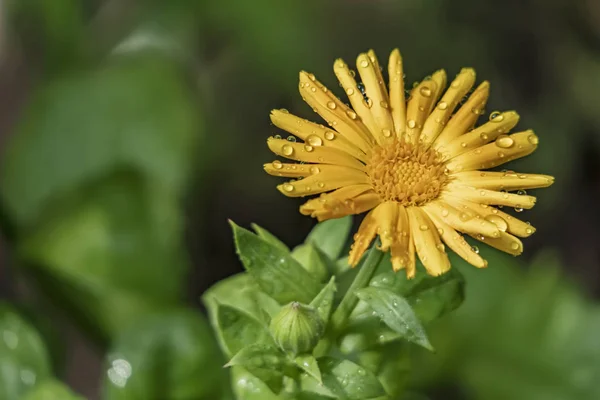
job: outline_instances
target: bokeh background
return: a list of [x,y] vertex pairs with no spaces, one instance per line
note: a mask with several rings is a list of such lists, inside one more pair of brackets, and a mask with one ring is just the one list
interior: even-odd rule
[[112,335],[138,315],[183,303],[198,314],[203,312],[199,297],[212,283],[242,270],[234,252],[228,218],[245,227],[256,221],[291,246],[301,243],[315,222],[296,211],[302,200],[285,199],[275,188],[278,180],[263,173],[261,164],[274,160],[264,142],[269,135],[287,135],[270,124],[269,111],[277,107],[318,120],[297,93],[297,73],[304,69],[314,73],[339,96],[343,95],[331,70],[334,59],[342,56],[350,65],[360,52],[373,48],[382,60],[397,46],[404,56],[407,86],[442,67],[451,78],[465,65],[476,69],[479,80],[490,80],[493,93],[486,111],[517,109],[522,119],[517,129],[535,129],[541,144],[535,154],[511,164],[510,169],[554,175],[557,182],[550,188],[533,192],[540,197],[536,209],[519,214],[539,229],[525,244],[525,254],[516,260],[482,248],[492,261],[486,272],[467,270],[467,304],[432,330],[439,355],[418,357],[413,385],[433,399],[598,399],[600,315],[596,302],[600,294],[600,81],[600,3],[596,0],[508,0],[503,2],[468,0],[250,0],[155,0],[2,0],[0,10],[0,184],[2,242],[0,273],[0,295],[21,308],[45,333],[57,376],[88,399],[100,398]]

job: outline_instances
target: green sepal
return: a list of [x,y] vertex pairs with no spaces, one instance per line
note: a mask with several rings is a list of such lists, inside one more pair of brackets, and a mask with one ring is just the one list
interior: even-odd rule
[[282,390],[284,373],[288,361],[286,356],[280,349],[273,345],[261,344],[252,344],[241,349],[226,365],[226,367],[239,366],[243,367],[253,375],[263,381],[274,393],[278,393]]

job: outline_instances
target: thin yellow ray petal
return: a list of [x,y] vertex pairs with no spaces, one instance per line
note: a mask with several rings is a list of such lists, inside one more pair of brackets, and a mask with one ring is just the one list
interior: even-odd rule
[[554,177],[548,175],[521,173],[516,173],[512,171],[501,172],[485,171],[465,171],[451,174],[455,181],[466,185],[484,189],[513,191],[514,190],[541,188],[551,186],[554,182]]
[[300,207],[300,212],[304,215],[309,215],[321,221],[334,218],[339,218],[347,215],[358,214],[371,209],[378,205],[381,201],[378,195],[374,193],[369,185],[354,185],[341,188],[329,193],[320,195],[322,196],[309,200]]
[[414,245],[412,238],[408,215],[404,206],[397,204],[397,210],[396,235],[393,241],[390,249],[392,266],[394,271],[396,272],[402,269],[406,269],[407,276],[409,279],[415,276],[416,268],[416,263]]
[[394,49],[390,55],[388,66],[389,78],[389,92],[391,112],[395,131],[397,137],[400,138],[405,131],[406,125],[406,108],[404,86],[404,76],[402,58],[398,49]]
[[[482,242],[504,252],[514,255],[520,255],[523,251],[523,245],[521,241],[516,237],[512,235],[502,231],[500,237],[496,238],[485,238]],[[475,239],[480,240],[478,237],[473,236]]]
[[486,261],[473,250],[471,245],[467,242],[462,235],[461,235],[449,225],[442,220],[441,216],[429,209],[425,209],[425,210],[438,228],[438,232],[447,246],[451,249],[458,255],[470,264],[478,268],[484,268],[488,265]]
[[334,64],[334,72],[343,88],[354,110],[358,115],[371,133],[378,131],[378,127],[375,122],[368,105],[362,93],[357,84],[352,71],[348,67],[346,63],[342,59],[338,59]]
[[378,212],[376,215],[378,228],[377,232],[381,240],[381,245],[380,249],[383,251],[388,251],[393,242],[395,237],[398,218],[398,210],[397,203],[392,201],[387,201],[382,203],[378,207]]
[[366,156],[364,152],[347,139],[333,130],[322,125],[301,118],[287,112],[287,110],[272,110],[270,117],[274,125],[298,137],[304,141],[315,145],[319,143],[326,147],[332,147],[344,151],[362,161],[366,161]]
[[462,154],[452,159],[448,162],[447,167],[451,172],[457,172],[478,169],[488,169],[525,156],[532,153],[537,147],[539,140],[532,130],[528,130],[510,135],[503,135],[498,137],[494,142]]
[[446,158],[451,158],[484,145],[494,140],[499,136],[507,133],[518,123],[519,115],[513,111],[509,111],[501,114],[492,120],[469,132],[454,139],[444,147],[444,152],[449,156]]
[[344,186],[356,185],[369,183],[369,179],[367,175],[359,170],[335,165],[322,165],[319,167],[320,171],[300,180],[287,182],[276,187],[287,197],[302,197],[334,190]]
[[469,98],[453,116],[433,143],[433,148],[443,153],[443,147],[451,141],[471,129],[481,114],[489,96],[489,82],[485,81],[478,86],[478,87]]
[[411,228],[411,232],[414,239],[415,247],[421,261],[429,274],[435,276],[441,275],[449,270],[451,266],[443,245],[441,241],[435,225],[425,212],[418,207],[409,207],[407,210]]
[[362,171],[366,171],[365,165],[344,151],[334,148],[319,146],[312,146],[307,143],[303,143],[291,142],[287,140],[270,137],[267,141],[269,149],[276,154],[286,158],[298,161],[314,163],[320,163],[344,166],[357,169]]
[[450,118],[456,107],[464,96],[468,93],[475,81],[475,70],[468,68],[463,68],[453,81],[448,89],[442,97],[440,101],[424,123],[421,135],[422,143],[426,146],[430,146],[442,131]]
[[479,204],[467,200],[455,198],[453,204],[457,207],[466,208],[472,212],[479,215],[487,221],[496,225],[500,231],[505,231],[519,237],[527,237],[532,235],[536,230],[533,226],[494,207],[486,204]]
[[530,209],[536,204],[536,197],[528,195],[522,195],[511,193],[478,188],[461,184],[456,182],[452,182],[447,185],[447,191],[443,194],[442,198],[453,197],[470,201],[482,204],[508,206],[518,208]]
[[372,137],[367,127],[358,118],[357,114],[330,92],[327,88],[314,78],[314,75],[302,71],[300,74],[299,90],[303,98],[321,117],[327,121],[330,126],[358,147],[364,152],[367,153],[372,144],[371,139]]
[[415,144],[419,139],[423,125],[435,101],[434,95],[437,91],[437,83],[432,80],[425,80],[412,90],[410,99],[408,100],[407,107],[407,123],[406,130],[404,137],[406,141]]
[[305,177],[311,175],[323,166],[320,164],[309,164],[287,163],[283,163],[278,160],[276,160],[270,163],[263,164],[263,168],[269,175],[285,177],[292,177],[296,178],[301,177]]
[[367,249],[375,237],[377,230],[377,225],[376,214],[378,207],[376,207],[367,214],[363,220],[357,232],[354,237],[354,241],[351,248],[348,260],[349,265],[353,267],[357,265]]
[[488,237],[498,237],[500,232],[496,225],[482,218],[469,210],[462,209],[450,198],[447,200],[440,200],[431,202],[423,206],[427,213],[439,215],[442,221],[449,225],[454,229],[461,232]]
[[358,56],[357,61],[357,68],[365,88],[366,94],[368,98],[367,103],[371,106],[369,107],[377,128],[372,134],[380,145],[394,139],[394,127],[392,118],[389,108],[389,100],[386,88],[380,72],[376,58],[374,57],[374,53],[370,54],[363,53]]
[[432,111],[443,92],[446,87],[447,81],[447,76],[446,71],[442,69],[433,73],[430,79],[436,83],[436,90],[432,94],[432,102],[428,111],[429,115]]

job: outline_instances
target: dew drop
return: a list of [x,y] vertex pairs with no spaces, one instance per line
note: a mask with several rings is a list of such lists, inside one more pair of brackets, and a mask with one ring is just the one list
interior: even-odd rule
[[533,233],[533,229],[531,228],[526,228],[525,232],[528,234],[532,234]]
[[353,88],[348,88],[347,90],[346,88],[346,93],[348,96],[352,96],[355,92]]
[[513,209],[517,212],[521,212],[525,210],[524,209],[518,205],[516,205],[518,206]]
[[333,101],[329,101],[327,104],[327,106],[328,108],[333,110],[336,109],[337,106],[335,102]]
[[365,59],[366,60],[363,60],[360,62],[360,66],[364,68],[368,67],[369,66],[369,62]]
[[295,136],[290,135],[290,136],[287,137],[287,140],[290,142],[296,142],[297,140]]
[[501,148],[509,148],[513,146],[514,145],[514,141],[510,136],[506,135],[500,135],[496,140],[495,142],[496,146],[500,147]]
[[497,111],[495,111],[491,113],[489,117],[489,121],[494,122],[501,122],[504,118],[504,117],[501,112]]
[[331,141],[335,139],[335,133],[331,131],[326,131],[324,135],[325,139]]
[[480,135],[480,138],[483,140],[488,140],[488,135],[484,132],[483,131]]
[[426,231],[430,228],[427,225],[423,224],[424,225],[420,225],[420,230],[422,231]]
[[289,156],[293,154],[294,152],[294,150],[292,146],[286,144],[282,146],[282,153],[287,156]]
[[496,215],[489,215],[485,217],[485,220],[494,224],[500,231],[504,232],[508,229],[508,225],[506,221],[501,217]]
[[283,165],[281,161],[277,160],[274,160],[272,164],[273,168],[278,169],[282,169]]
[[311,168],[310,166],[310,170],[311,174],[318,174],[320,172],[320,168],[316,166],[312,166]]
[[431,89],[429,87],[425,86],[422,86],[420,90],[420,94],[425,97],[430,97],[432,93]]
[[295,191],[294,190],[294,186],[288,183],[284,184],[283,183],[283,187],[284,191],[289,192]]
[[416,124],[417,123],[413,120],[408,120],[407,123],[408,127],[412,129],[413,128],[415,128]]
[[461,145],[462,148],[466,148],[467,147],[467,143],[466,142],[462,142]]
[[383,129],[382,132],[383,136],[387,138],[390,138],[392,135],[391,130],[387,129]]
[[353,120],[357,119],[357,114],[352,110],[347,110],[346,113],[349,117]]
[[447,209],[443,209],[441,213],[441,214],[443,217],[447,217],[449,215],[449,211]]
[[304,150],[308,152],[312,152],[314,151],[314,147],[308,144],[304,145]]
[[323,143],[322,139],[319,136],[315,135],[311,135],[307,137],[307,141],[309,145],[314,146],[321,146]]
[[474,253],[479,254],[480,251],[478,247],[476,246],[472,246],[471,249]]
[[445,102],[443,101],[438,104],[438,108],[441,110],[446,110],[448,108],[448,104]]
[[326,185],[322,182],[320,182],[317,184],[319,188],[322,188]]
[[539,139],[536,135],[532,134],[528,136],[528,140],[530,144],[537,145],[539,143]]
[[277,139],[282,139],[281,135],[274,135],[274,138]]
[[524,190],[518,190],[517,193],[519,195],[525,195],[528,193]]
[[520,245],[519,247],[519,243],[515,242],[512,242],[510,248],[511,246],[511,249],[515,250],[519,249]]

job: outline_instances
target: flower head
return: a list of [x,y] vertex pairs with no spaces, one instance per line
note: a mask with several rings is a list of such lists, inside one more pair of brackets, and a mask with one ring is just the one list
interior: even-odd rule
[[299,88],[303,99],[328,123],[329,127],[311,122],[293,115],[284,110],[274,110],[270,116],[274,124],[301,139],[304,143],[272,137],[268,139],[268,146],[276,154],[301,163],[283,163],[277,160],[263,166],[269,174],[297,179],[279,185],[278,189],[286,196],[295,197],[322,194],[301,205],[300,211],[321,221],[369,211],[355,236],[349,258],[350,264],[355,267],[377,234],[380,238],[382,251],[390,251],[394,270],[406,269],[408,278],[415,275],[415,251],[430,275],[440,275],[451,268],[445,245],[476,267],[485,267],[487,263],[460,233],[464,233],[505,252],[517,255],[524,249],[518,237],[527,237],[535,231],[532,226],[500,210],[503,205],[520,211],[534,207],[536,198],[525,193],[525,189],[545,187],[553,183],[552,176],[501,171],[483,171],[532,153],[538,145],[538,137],[530,130],[507,135],[520,119],[516,112],[493,112],[488,122],[474,129],[489,96],[489,82],[483,82],[463,101],[475,84],[475,72],[467,67],[459,73],[445,92],[446,72],[440,70],[416,85],[405,100],[402,59],[397,49],[390,54],[388,68],[389,82],[386,88],[378,61],[373,51],[359,55],[356,68],[363,83],[357,83],[354,72],[340,59],[335,62],[334,71],[352,106],[348,106],[334,95],[311,74],[301,71]]

